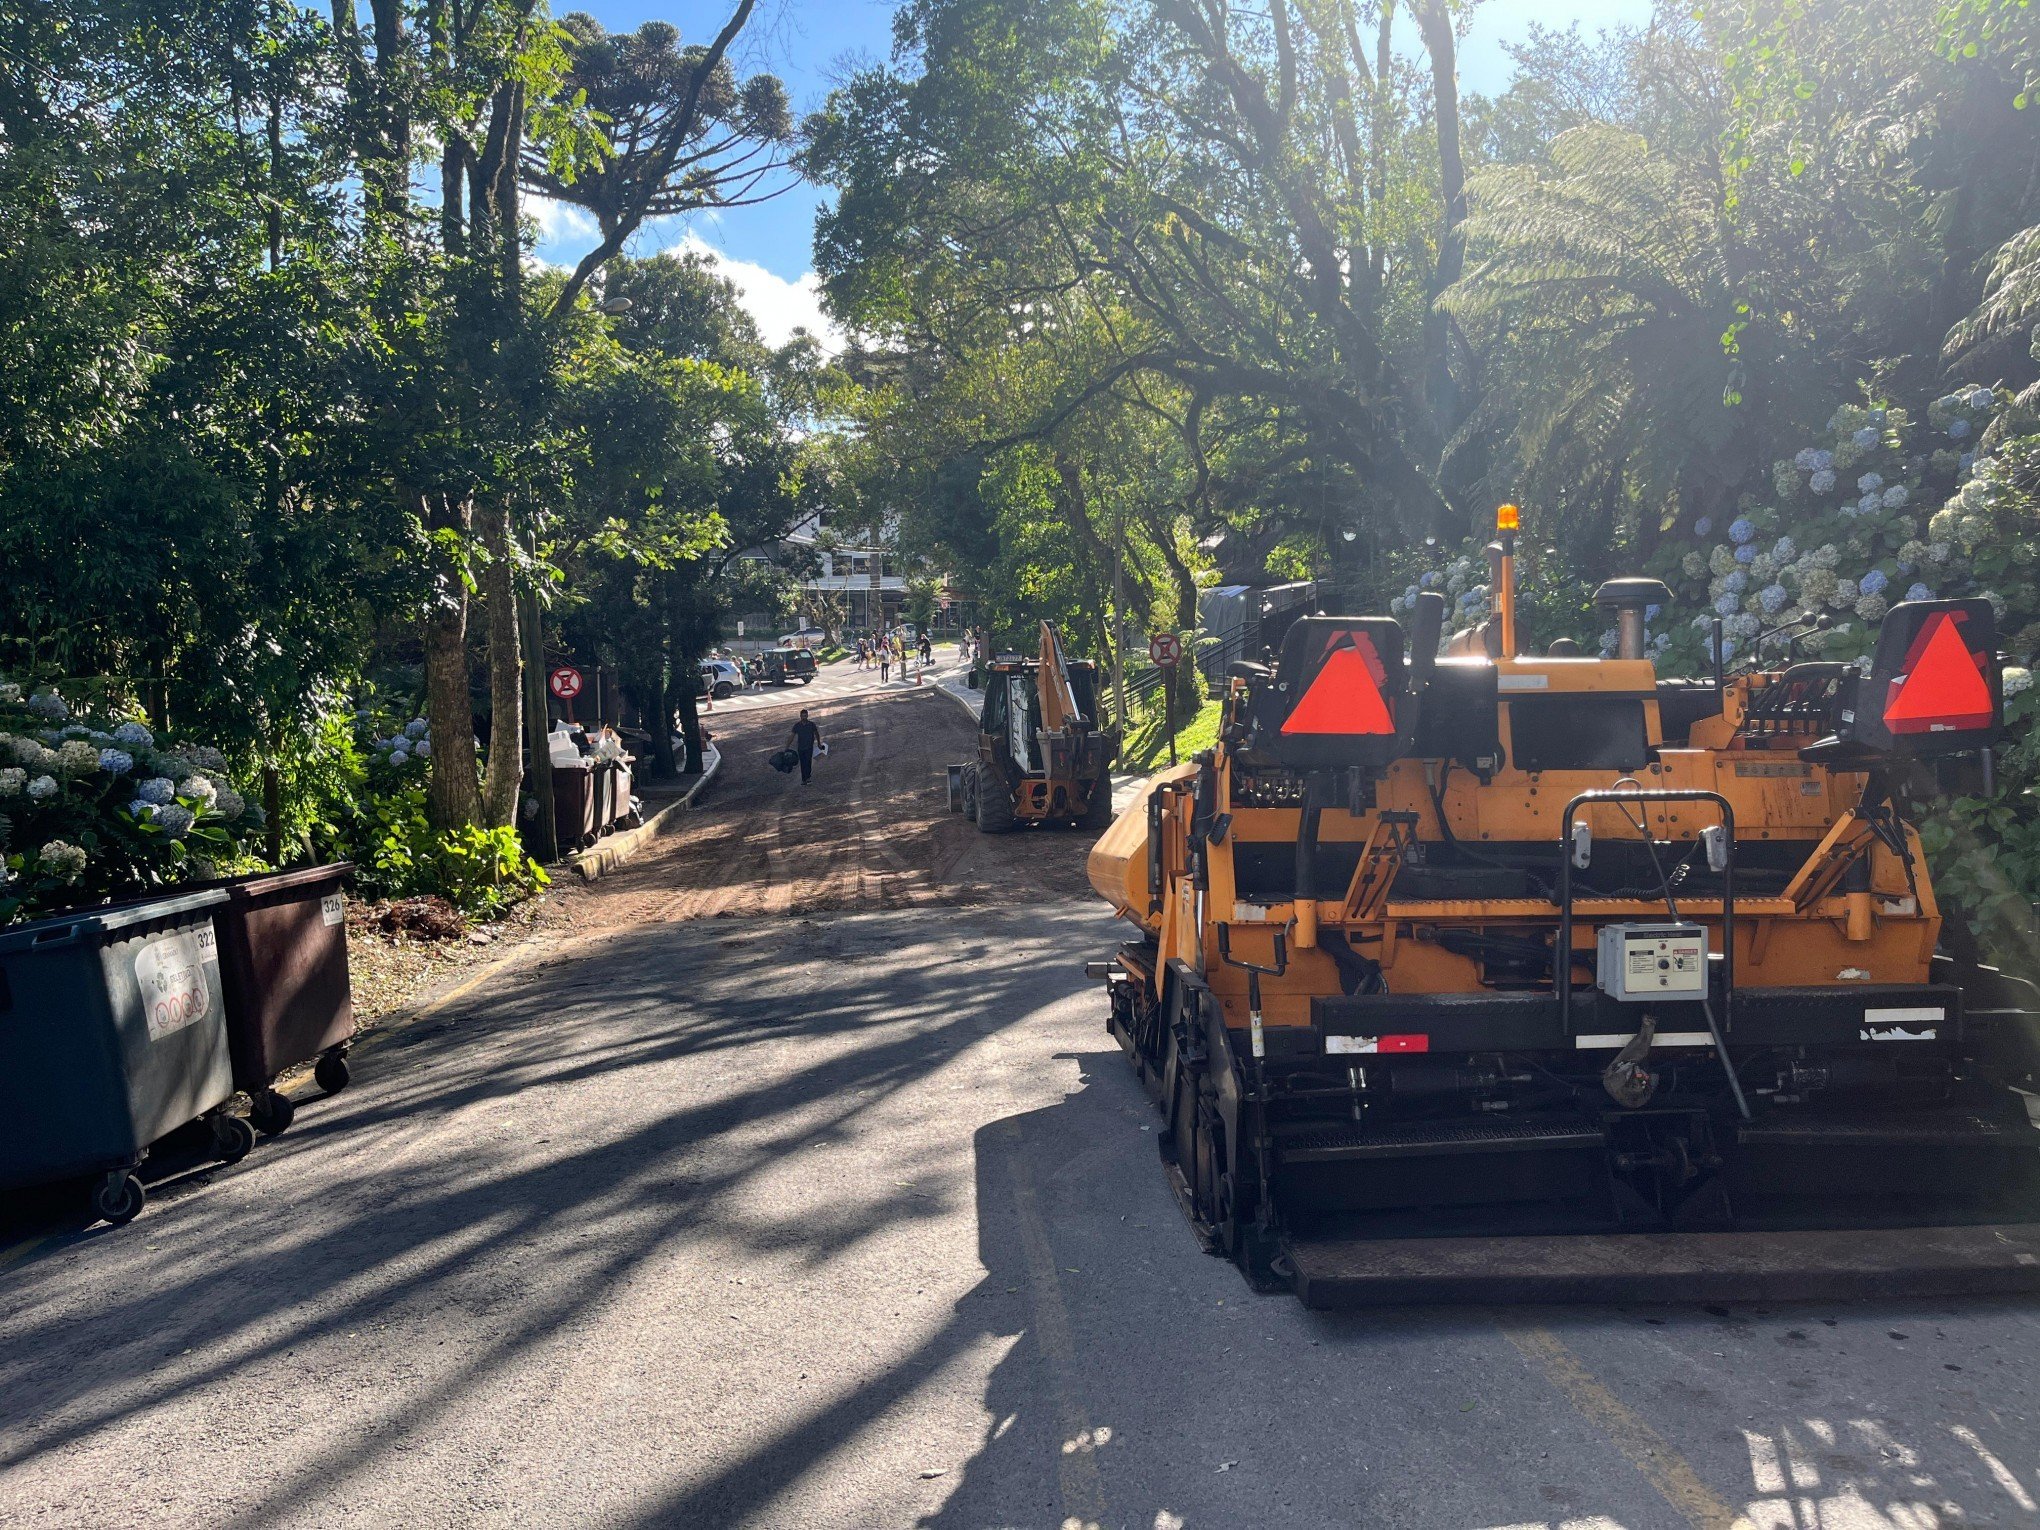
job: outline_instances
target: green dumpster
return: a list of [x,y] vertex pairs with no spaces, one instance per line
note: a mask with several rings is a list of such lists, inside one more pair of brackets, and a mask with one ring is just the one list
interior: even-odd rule
[[215,1154],[229,1163],[245,1155],[255,1136],[248,1122],[219,1110],[234,1092],[213,916],[227,894],[207,889],[74,913],[0,931],[0,1186],[22,1186],[95,1176],[92,1210],[109,1222],[127,1222],[142,1208],[143,1188],[133,1173],[153,1144],[194,1121],[209,1117]]

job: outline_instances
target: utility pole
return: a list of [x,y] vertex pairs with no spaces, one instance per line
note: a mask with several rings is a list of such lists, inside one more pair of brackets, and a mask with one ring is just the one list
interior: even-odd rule
[[536,580],[538,561],[535,534],[531,544],[532,581],[524,596],[525,609],[521,627],[521,639],[524,650],[524,702],[526,745],[529,757],[529,777],[538,808],[525,840],[534,858],[549,866],[559,859],[548,736],[547,672],[545,668],[541,627],[542,610]]
[[1118,731],[1123,740],[1128,733],[1128,716],[1123,659],[1125,629],[1123,577],[1124,549],[1124,518],[1116,517],[1118,521],[1115,554],[1113,594],[1114,629],[1112,635],[1113,686],[1116,704]]

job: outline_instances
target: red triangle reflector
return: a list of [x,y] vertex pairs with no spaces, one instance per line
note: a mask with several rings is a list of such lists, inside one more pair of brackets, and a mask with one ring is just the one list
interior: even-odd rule
[[1884,709],[1884,723],[1893,735],[1988,729],[1995,724],[1996,714],[1990,685],[1962,636],[1952,613],[1944,612],[1932,616],[1906,655],[1904,671],[1890,682]]
[[1370,644],[1363,650],[1358,636],[1349,644],[1331,652],[1281,726],[1282,735],[1393,735],[1397,730],[1381,685],[1382,667]]

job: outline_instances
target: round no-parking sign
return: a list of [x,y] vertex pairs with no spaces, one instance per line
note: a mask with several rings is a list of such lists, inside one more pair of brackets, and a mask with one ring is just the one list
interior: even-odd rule
[[552,670],[548,680],[549,689],[554,696],[564,701],[570,701],[582,693],[585,683],[584,678],[579,670],[570,666],[563,666]]
[[1176,633],[1160,632],[1151,636],[1149,650],[1151,661],[1159,667],[1172,667],[1178,663],[1182,655],[1182,640]]

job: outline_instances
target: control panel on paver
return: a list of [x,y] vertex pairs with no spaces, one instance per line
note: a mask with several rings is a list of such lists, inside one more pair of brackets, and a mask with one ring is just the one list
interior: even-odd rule
[[1601,990],[1619,1001],[1703,998],[1707,971],[1707,934],[1702,927],[1683,924],[1650,925],[1612,925],[1601,927],[1598,939],[1597,982]]

